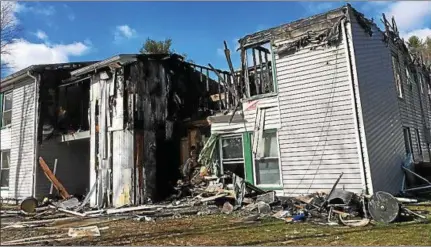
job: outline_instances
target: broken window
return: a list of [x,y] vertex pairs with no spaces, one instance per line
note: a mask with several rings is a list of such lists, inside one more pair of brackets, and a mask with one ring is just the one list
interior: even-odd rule
[[10,150],[2,150],[0,153],[0,177],[0,187],[3,188],[8,188],[9,186],[9,178],[10,158]]
[[413,78],[411,76],[410,69],[407,67],[405,67],[405,71],[406,75],[407,83],[410,87],[410,90],[412,85],[413,85],[412,80]]
[[222,171],[230,171],[243,178],[245,177],[244,166],[243,145],[242,136],[225,136],[220,139],[220,147],[221,157]]
[[89,101],[90,97],[89,93],[90,91],[90,81],[87,79],[73,84],[67,85],[63,85],[59,87],[59,107],[57,111],[57,126],[59,130],[63,132],[73,131],[84,131],[89,130]]
[[12,92],[7,92],[2,95],[2,97],[0,97],[1,101],[1,123],[1,127],[3,127],[7,126],[11,124],[12,114]]
[[415,129],[416,138],[418,145],[418,152],[421,156],[422,154],[422,150],[421,143],[420,134],[418,129]]
[[398,58],[396,55],[392,55],[392,63],[394,74],[394,78],[396,86],[398,97],[403,98],[403,86],[401,81],[400,72],[400,66]]
[[277,185],[281,184],[280,181],[279,156],[279,150],[277,140],[277,132],[274,130],[268,130],[263,132],[263,137],[259,145],[263,145],[263,156],[260,158],[255,160],[256,184],[259,185]]
[[417,75],[420,88],[422,95],[424,92],[424,81],[421,73],[418,73]]
[[406,127],[403,127],[403,131],[405,144],[405,148],[406,154],[411,154],[413,155],[412,143],[411,132],[410,134],[410,129]]
[[247,73],[248,82],[246,86],[247,94],[249,97],[257,95],[275,92],[275,86],[273,80],[273,75],[272,71],[273,67],[273,59],[272,53],[270,49],[270,44],[269,42],[263,45],[256,46],[246,49],[246,53],[244,57],[247,69],[246,73]]

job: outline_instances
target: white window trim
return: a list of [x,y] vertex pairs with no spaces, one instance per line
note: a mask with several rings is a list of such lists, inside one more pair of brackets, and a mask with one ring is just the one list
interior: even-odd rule
[[[0,175],[2,171],[7,169],[3,169],[3,157],[2,157],[4,152],[9,152],[9,162],[7,170],[9,170],[9,183],[10,183],[10,156],[11,154],[10,149],[6,149],[4,150],[0,150]],[[0,187],[1,190],[9,190],[10,184],[8,184],[8,186],[6,187]]]
[[[276,188],[280,187],[282,190],[283,186],[282,174],[281,163],[281,154],[279,142],[279,129],[264,129],[264,131],[268,132],[272,131],[276,132],[276,139],[278,150],[278,166],[279,170],[280,182],[279,184],[258,184],[257,181],[257,176],[256,161],[255,157],[252,157],[253,167],[254,185],[260,188],[271,188],[276,187]],[[267,159],[275,159],[275,157],[264,157]]]
[[[219,139],[219,147],[220,167],[220,173],[223,174],[224,174],[224,167],[223,165],[224,163],[229,164],[229,163],[233,164],[237,164],[242,162],[244,167],[244,173],[245,171],[245,160],[244,155],[245,157],[244,150],[244,145],[243,138],[242,134],[229,134],[225,135],[221,135]],[[227,159],[225,162],[223,158],[222,140],[224,139],[228,139],[230,138],[239,138],[241,139],[242,151],[243,156],[242,159],[238,158],[234,159]]]
[[[12,95],[12,91],[7,91],[3,93],[2,103],[1,120],[1,128],[6,128],[11,126],[12,122],[6,125],[4,125],[4,121],[3,116],[4,118],[4,113],[7,112],[12,112],[13,108],[13,101],[12,99],[12,104],[11,109],[6,111],[5,108],[6,104],[5,103],[6,99],[6,95]],[[12,117],[12,113],[11,113],[11,117]],[[13,100],[13,97],[12,98]]]
[[392,62],[392,68],[393,66],[395,84],[398,98],[403,98],[403,87],[401,77],[401,73],[400,62],[398,57],[396,54],[392,54],[391,56]]

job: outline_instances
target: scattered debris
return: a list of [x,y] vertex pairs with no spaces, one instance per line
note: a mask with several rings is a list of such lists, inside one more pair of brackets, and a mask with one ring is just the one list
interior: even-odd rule
[[70,228],[68,232],[68,236],[73,237],[77,237],[94,236],[100,236],[100,232],[98,227],[96,226],[88,226],[88,227]]
[[261,202],[261,201],[269,204],[274,203],[276,201],[275,192],[276,191],[271,191],[269,192],[268,192],[264,194],[258,195],[256,199],[257,202]]
[[36,212],[36,209],[38,205],[38,200],[32,197],[28,197],[21,202],[20,207],[21,210],[27,213],[32,213]]

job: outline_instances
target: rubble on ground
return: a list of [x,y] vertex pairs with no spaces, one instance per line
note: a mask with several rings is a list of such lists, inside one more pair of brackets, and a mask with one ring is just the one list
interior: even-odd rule
[[[57,221],[84,218],[101,218],[111,216],[129,218],[144,222],[152,222],[165,218],[172,218],[187,217],[191,215],[234,214],[255,220],[265,217],[270,217],[281,220],[287,223],[306,222],[329,225],[343,225],[355,227],[368,225],[372,221],[376,222],[389,223],[399,220],[404,216],[408,216],[421,220],[425,220],[426,216],[403,207],[404,203],[417,203],[417,199],[397,198],[386,192],[376,192],[372,197],[356,194],[348,191],[335,188],[339,180],[335,183],[333,188],[328,194],[320,192],[294,197],[277,197],[274,191],[266,191],[259,189],[233,173],[229,173],[220,177],[209,176],[206,172],[200,175],[201,179],[193,179],[186,183],[180,180],[176,189],[177,193],[163,203],[115,208],[89,208],[86,204],[88,200],[81,202],[75,197],[57,201],[45,199],[38,207],[34,207],[34,199],[25,199],[21,206],[21,211],[1,211],[1,217],[8,216],[18,216],[25,219],[23,221],[3,223],[3,227],[8,228],[14,227],[19,228],[47,226]],[[53,215],[62,215],[57,218]]]

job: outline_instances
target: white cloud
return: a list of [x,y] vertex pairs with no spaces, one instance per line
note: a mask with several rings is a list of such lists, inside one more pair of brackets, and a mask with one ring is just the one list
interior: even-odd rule
[[36,37],[37,37],[42,40],[44,40],[44,41],[48,39],[48,37],[46,33],[40,30],[39,30],[35,33]]
[[414,35],[418,37],[424,41],[427,37],[430,37],[431,39],[431,29],[429,28],[424,28],[422,29],[417,29],[410,32],[404,33],[400,33],[401,37],[405,39],[407,41],[408,38]]
[[18,25],[19,21],[16,15],[20,11],[21,7],[19,6],[21,6],[18,2],[6,1],[1,1],[0,4],[2,8],[12,9],[12,11],[10,13],[8,10],[8,16],[3,18],[6,18],[14,23]]
[[23,13],[30,12],[34,14],[47,16],[51,16],[55,14],[56,12],[55,8],[53,6],[49,5],[50,6],[42,5],[38,4],[36,8],[36,6],[29,6],[26,4],[17,2],[15,6],[16,6],[16,13]]
[[430,21],[431,11],[431,1],[401,1],[390,4],[384,12],[388,19],[394,16],[398,29],[403,32],[409,32],[415,29],[422,28],[425,23]]
[[8,47],[10,54],[2,55],[1,60],[6,63],[9,64],[11,72],[15,72],[19,70],[35,64],[39,64],[62,63],[68,62],[70,56],[79,56],[84,54],[89,51],[91,47],[81,42],[76,42],[68,44],[53,44],[53,45],[42,43],[31,43],[28,41],[23,39],[19,39]]
[[114,42],[119,42],[125,39],[130,39],[135,37],[137,33],[135,29],[132,28],[127,25],[120,25],[116,27],[114,34]]

